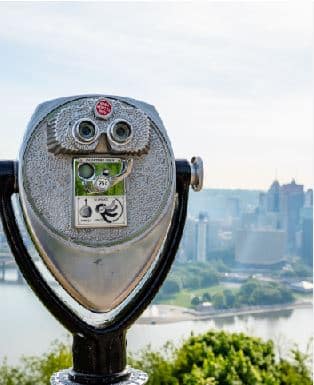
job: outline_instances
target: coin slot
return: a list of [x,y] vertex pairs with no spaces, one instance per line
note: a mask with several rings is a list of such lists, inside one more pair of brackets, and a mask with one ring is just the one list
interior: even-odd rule
[[82,163],[84,164],[79,165],[78,170],[78,174],[80,178],[85,179],[90,179],[94,176],[95,172],[95,170],[93,166],[91,164],[87,163]]

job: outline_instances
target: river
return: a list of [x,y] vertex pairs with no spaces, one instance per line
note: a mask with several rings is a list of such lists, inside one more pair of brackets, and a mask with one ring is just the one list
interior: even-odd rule
[[[244,332],[251,335],[273,340],[281,355],[286,355],[290,348],[296,343],[302,351],[306,351],[307,345],[312,335],[313,329],[313,319],[312,308],[299,308],[297,309],[259,314],[234,316],[205,321],[188,321],[166,324],[149,325],[135,324],[128,333],[128,351],[135,352],[149,344],[155,349],[159,349],[166,341],[170,340],[177,344],[185,337],[189,336],[193,330],[195,334],[204,332],[211,328],[229,331]],[[53,340],[57,339],[63,341],[70,340],[66,331],[48,312],[26,285],[11,285],[1,284],[0,289],[0,361],[6,356],[10,363],[16,363],[21,355],[39,355],[46,351]]]

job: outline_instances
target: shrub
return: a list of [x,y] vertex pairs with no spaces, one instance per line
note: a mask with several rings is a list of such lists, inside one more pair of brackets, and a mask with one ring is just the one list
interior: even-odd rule
[[205,292],[207,293],[203,293],[202,298],[202,299],[204,302],[208,302],[211,301],[211,297],[209,293]]
[[52,374],[62,369],[67,368],[72,366],[72,358],[69,346],[63,343],[54,342],[49,352],[39,357],[37,356],[23,357],[21,360],[21,364],[16,366],[9,366],[5,359],[0,366],[0,385],[50,385],[50,378]]
[[305,364],[307,357],[298,351],[293,351],[293,361],[281,360],[276,363],[273,344],[271,341],[265,342],[258,338],[250,337],[243,334],[209,331],[208,333],[198,336],[192,336],[178,349],[172,348],[171,354],[153,353],[143,355],[137,360],[131,360],[130,364],[147,372],[150,377],[147,385],[278,385],[311,385],[312,381],[309,369]]
[[200,304],[200,300],[199,297],[196,296],[192,298],[191,303],[192,306],[196,306]]

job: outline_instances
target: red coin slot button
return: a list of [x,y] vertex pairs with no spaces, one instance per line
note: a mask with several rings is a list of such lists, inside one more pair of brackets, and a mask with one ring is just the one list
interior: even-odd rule
[[111,115],[113,110],[112,105],[107,99],[100,99],[102,100],[98,100],[95,106],[94,112],[95,110],[95,115],[100,118],[106,119]]

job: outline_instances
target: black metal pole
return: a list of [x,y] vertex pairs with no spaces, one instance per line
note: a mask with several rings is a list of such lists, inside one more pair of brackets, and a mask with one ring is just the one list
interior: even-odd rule
[[126,367],[127,362],[126,351],[126,330],[122,330],[118,333],[113,333],[108,335],[98,336],[85,336],[78,334],[73,334],[73,343],[72,347],[73,357],[73,368],[70,374],[70,379],[76,382],[84,384],[109,384],[123,380],[128,378],[129,373]]

